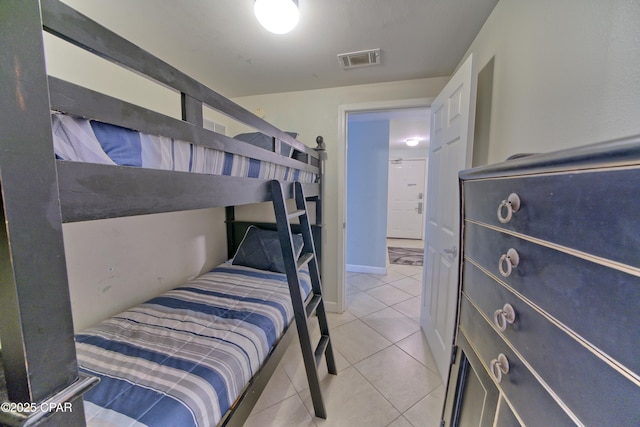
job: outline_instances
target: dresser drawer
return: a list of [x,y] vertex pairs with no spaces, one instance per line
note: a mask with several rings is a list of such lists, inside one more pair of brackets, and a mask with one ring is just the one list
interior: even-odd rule
[[532,374],[463,295],[461,299],[460,314],[460,328],[473,348],[487,371],[491,374],[490,366],[492,360],[502,353],[506,356],[509,362],[509,372],[503,375],[502,379],[498,386],[508,396],[513,406],[525,425],[532,427],[537,426],[543,427],[556,426],[570,426],[574,424],[568,416],[545,390]]
[[[465,250],[464,256],[471,259],[568,327],[635,373],[640,375],[640,358],[637,353],[640,346],[640,312],[637,305],[640,300],[640,278],[609,268],[466,221],[464,229]],[[519,263],[508,277],[503,277],[499,271],[499,260],[511,247],[519,253]],[[463,279],[463,289],[470,285]]]
[[[640,215],[640,169],[544,175],[512,178],[467,181],[463,183],[465,217],[528,235],[636,267],[640,267],[640,236],[638,219]],[[499,222],[497,211],[502,200],[506,200],[512,192],[519,196],[521,203],[519,210],[513,214],[511,220],[505,224]],[[507,217],[506,209],[502,209],[502,216]]]
[[621,374],[542,315],[472,264],[466,263],[464,272],[465,294],[484,314],[489,320],[494,320],[494,313],[508,303],[514,308],[515,320],[512,324],[503,323],[507,328],[501,333],[504,337],[574,413],[585,425],[640,425],[640,387]]

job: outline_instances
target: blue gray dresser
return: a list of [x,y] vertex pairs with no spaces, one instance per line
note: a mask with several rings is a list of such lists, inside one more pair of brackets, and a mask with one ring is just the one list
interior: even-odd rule
[[634,138],[527,157],[460,173],[462,208],[460,283],[456,344],[443,415],[444,426],[640,426],[640,139]]

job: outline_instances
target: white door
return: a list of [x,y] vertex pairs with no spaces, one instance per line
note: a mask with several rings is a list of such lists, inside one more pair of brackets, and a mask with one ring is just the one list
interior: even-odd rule
[[423,239],[425,192],[426,159],[411,159],[409,160],[394,160],[389,163],[388,215],[387,237],[396,238]]
[[421,316],[421,324],[442,378],[445,383],[448,376],[456,320],[458,289],[459,221],[460,216],[459,207],[458,171],[470,167],[474,126],[477,76],[473,56],[469,56],[432,104],[431,109],[431,130],[429,154],[425,241],[425,248]]

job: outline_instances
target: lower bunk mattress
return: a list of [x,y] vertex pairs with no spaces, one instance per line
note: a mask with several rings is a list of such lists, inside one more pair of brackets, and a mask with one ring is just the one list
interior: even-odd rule
[[[78,361],[81,372],[101,378],[100,383],[84,395],[87,426],[215,426],[240,395],[247,384],[269,355],[270,350],[293,319],[293,312],[286,275],[237,265],[223,264],[202,276],[149,301],[110,318],[76,335]],[[300,272],[302,295],[308,295],[311,287],[308,274]]]

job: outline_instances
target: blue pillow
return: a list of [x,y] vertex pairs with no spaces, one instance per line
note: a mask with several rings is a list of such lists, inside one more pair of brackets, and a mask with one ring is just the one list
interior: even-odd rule
[[[242,241],[233,259],[232,264],[245,266],[262,270],[272,271],[281,273],[285,273],[285,269],[279,237],[277,231],[265,230],[252,225],[248,228]],[[294,253],[297,260],[300,255],[304,243],[301,234],[293,234]]]
[[140,136],[138,132],[118,126],[91,120],[90,123],[96,137],[105,152],[117,165],[142,167],[142,154]]

